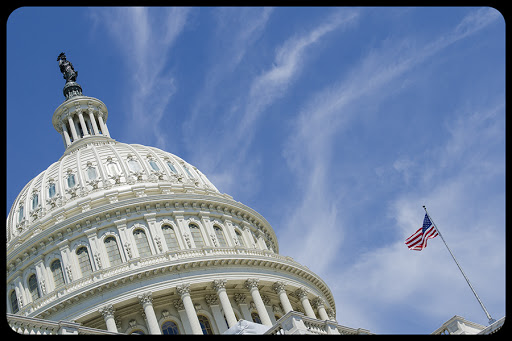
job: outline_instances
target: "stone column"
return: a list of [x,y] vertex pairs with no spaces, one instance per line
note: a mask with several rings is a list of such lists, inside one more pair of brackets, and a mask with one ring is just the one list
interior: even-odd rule
[[246,287],[250,290],[251,295],[256,306],[256,309],[261,320],[263,325],[272,326],[272,323],[269,316],[259,292],[258,288],[258,284],[259,280],[254,278],[252,279],[248,279],[245,283]]
[[275,282],[273,286],[273,288],[278,295],[285,314],[293,310],[285,289],[285,284],[282,282]]
[[225,287],[227,281],[225,279],[213,280],[213,287],[216,291],[221,303],[229,327],[231,327],[237,323],[235,315],[228,297]]
[[107,327],[107,330],[111,332],[118,332],[114,316],[115,311],[112,304],[109,304],[102,307],[98,310],[103,316]]
[[108,130],[105,123],[104,122],[101,114],[96,117],[98,117],[98,121],[100,125],[101,129],[103,135],[110,137]]
[[70,115],[69,117],[68,115],[68,121],[72,135],[73,139],[73,141],[75,141],[79,138],[78,137],[73,120]]
[[177,291],[181,298],[183,302],[187,317],[189,321],[193,334],[197,334],[201,335],[203,334],[192,300],[190,296],[190,284],[183,284],[178,286],[177,287]]
[[72,143],[71,142],[68,131],[67,130],[66,126],[63,122],[62,124],[62,128],[63,134],[65,140],[66,146],[68,146]]
[[316,319],[316,316],[314,312],[307,296],[308,292],[306,288],[302,287],[295,291],[295,293],[300,300],[303,307],[307,316]]
[[312,303],[316,307],[321,320],[329,320],[329,318],[325,308],[325,304],[323,299],[319,297],[318,297],[314,299]]
[[99,135],[99,131],[97,126],[95,118],[93,113],[93,109],[91,108],[89,108],[88,111],[90,121],[92,125],[93,129],[95,135]]
[[146,292],[138,296],[139,301],[142,306],[147,319],[148,327],[150,334],[161,335],[161,331],[153,308],[151,292]]
[[83,132],[83,136],[85,137],[89,136],[88,130],[84,119],[81,111],[78,111],[78,115],[81,127]]

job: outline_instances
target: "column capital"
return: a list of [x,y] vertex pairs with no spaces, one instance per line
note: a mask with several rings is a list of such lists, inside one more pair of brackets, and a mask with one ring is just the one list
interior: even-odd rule
[[176,288],[178,294],[182,297],[185,295],[190,295],[190,284],[186,283],[187,284],[178,285]]
[[104,318],[110,317],[114,317],[115,309],[114,309],[112,304],[108,304],[98,309],[98,312],[102,314]]
[[283,282],[279,281],[277,282],[275,282],[272,287],[274,291],[278,294],[281,292],[285,291],[285,284]]
[[325,308],[325,301],[320,297],[315,297],[311,302],[314,307],[318,309],[319,307],[324,306]]
[[137,296],[139,300],[140,304],[144,305],[147,304],[152,304],[153,299],[152,297],[152,293],[150,292],[146,292]]
[[217,279],[212,282],[212,287],[217,291],[224,289],[225,291],[225,286],[227,282],[227,280],[225,279]]
[[258,287],[259,279],[253,278],[249,279],[247,279],[245,283],[246,288],[250,290],[257,289],[258,289]]
[[302,288],[298,288],[295,292],[295,294],[299,299],[303,300],[301,299],[307,298],[308,290],[304,287],[300,287]]

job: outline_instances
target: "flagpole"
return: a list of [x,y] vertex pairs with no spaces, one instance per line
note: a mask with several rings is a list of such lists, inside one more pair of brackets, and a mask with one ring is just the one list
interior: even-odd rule
[[455,257],[448,246],[440,231],[428,213],[428,212],[425,206],[423,204],[423,207],[427,215],[434,226],[449,252],[459,269],[473,293],[480,305],[484,311],[488,319],[490,324],[494,323],[495,321],[488,312],[485,307],[483,303],[477,294],[470,282],[468,278],[465,274]]

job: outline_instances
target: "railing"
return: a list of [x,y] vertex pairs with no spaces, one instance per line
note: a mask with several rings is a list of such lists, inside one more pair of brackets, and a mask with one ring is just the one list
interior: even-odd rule
[[339,325],[334,321],[328,320],[321,320],[308,317],[301,313],[296,311],[290,311],[280,318],[265,334],[272,335],[303,334],[318,334],[322,335],[333,334],[371,334],[369,331],[361,328],[357,329]]
[[120,333],[111,332],[106,330],[97,329],[83,326],[79,323],[64,321],[57,322],[35,318],[16,315],[7,313],[7,321],[10,327],[16,332],[20,334],[50,335],[63,334],[112,335],[119,335]]

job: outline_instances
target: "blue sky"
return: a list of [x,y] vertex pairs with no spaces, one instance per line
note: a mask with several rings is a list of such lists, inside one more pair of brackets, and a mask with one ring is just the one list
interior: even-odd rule
[[492,8],[355,8],[245,8],[89,8],[24,8],[16,9],[7,21],[7,212],[22,186],[62,156],[64,143],[51,124],[52,113],[64,99],[62,92],[64,82],[56,58],[63,51],[73,64],[85,95],[101,99],[109,109],[108,126],[112,137],[118,141],[154,146],[178,155],[200,169],[224,193],[260,212],[270,223],[278,236],[280,251],[312,269],[326,281],[335,296],[338,323],[379,333],[430,333],[455,314],[485,325],[488,321],[439,237],[430,241],[424,252],[409,251],[403,241],[421,226],[425,205],[492,316],[497,319],[505,315],[505,22],[500,13]]

